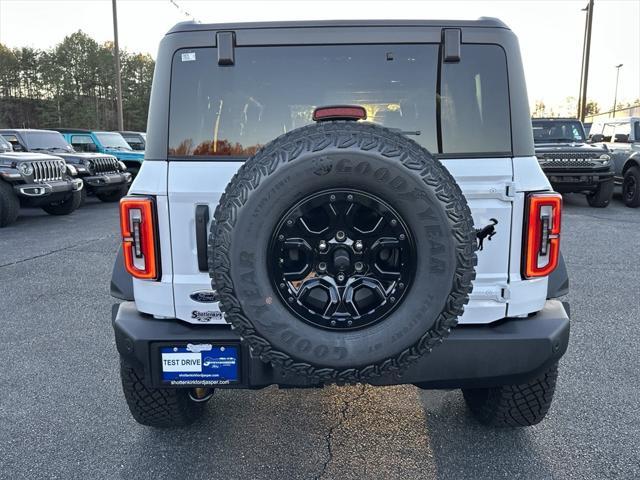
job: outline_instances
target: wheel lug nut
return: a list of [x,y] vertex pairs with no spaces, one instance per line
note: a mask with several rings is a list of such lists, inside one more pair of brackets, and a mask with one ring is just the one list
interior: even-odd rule
[[318,265],[318,270],[324,272],[326,270],[327,266],[325,262],[320,262]]
[[286,287],[285,283],[280,283],[279,286],[282,290],[283,289]]
[[357,240],[354,245],[355,250],[360,251],[362,250],[363,246],[363,244],[361,240]]
[[352,326],[353,322],[352,320],[348,320],[347,323],[348,326]]
[[336,234],[336,239],[339,241],[344,241],[346,238],[346,234],[342,231],[338,231]]
[[391,296],[393,297],[390,297],[390,302],[393,303],[396,301],[395,297]]
[[404,287],[404,283],[400,282],[398,285],[399,289],[403,289]]
[[345,279],[345,275],[341,273],[339,274],[338,274],[337,278],[339,282],[343,282]]
[[361,262],[356,262],[355,265],[355,270],[359,272],[361,272],[363,269],[363,263]]
[[404,234],[400,234],[399,237],[399,238],[401,241],[405,240],[406,236]]
[[397,221],[396,219],[392,219],[390,222],[391,226],[395,226],[394,227],[397,225]]
[[331,320],[330,324],[331,326],[335,326],[336,325],[336,321],[335,320]]
[[347,199],[349,202],[353,201],[353,195],[349,194],[348,196],[347,194]]
[[288,296],[288,300],[291,304],[294,300],[294,298],[290,296],[289,298]]
[[326,250],[327,246],[327,245],[326,241],[322,240],[319,243],[319,249],[322,251]]
[[279,235],[278,239],[281,241],[283,241],[285,237],[283,236],[285,235],[280,234],[282,235]]
[[292,226],[294,222],[293,221],[292,219],[288,219],[286,223],[288,227],[289,226]]
[[332,202],[336,200],[336,196],[333,194],[331,195],[330,196],[330,201],[332,201]]

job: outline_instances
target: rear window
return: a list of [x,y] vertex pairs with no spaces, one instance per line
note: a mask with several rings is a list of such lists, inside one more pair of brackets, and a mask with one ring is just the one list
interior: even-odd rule
[[173,59],[171,91],[168,153],[170,157],[202,156],[236,158],[250,156],[265,144],[282,134],[312,122],[312,113],[315,107],[342,104],[356,104],[367,108],[368,120],[404,132],[432,153],[457,154],[510,153],[511,144],[506,60],[502,48],[492,45],[463,45],[460,64],[443,64],[440,83],[438,79],[439,45],[433,44],[389,45],[283,46],[273,47],[238,47],[235,51],[235,66],[218,66],[216,48],[185,49],[177,51]]

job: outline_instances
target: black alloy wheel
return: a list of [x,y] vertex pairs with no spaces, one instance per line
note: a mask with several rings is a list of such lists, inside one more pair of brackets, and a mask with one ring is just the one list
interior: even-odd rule
[[405,222],[389,204],[372,194],[350,189],[331,189],[308,195],[286,212],[275,229],[270,242],[268,260],[269,278],[284,304],[302,320],[317,327],[335,330],[357,329],[380,322],[401,303],[414,278],[416,251],[412,234]]

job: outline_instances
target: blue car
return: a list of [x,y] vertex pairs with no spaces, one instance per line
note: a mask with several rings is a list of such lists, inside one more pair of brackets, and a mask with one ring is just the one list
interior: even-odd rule
[[135,178],[144,160],[144,152],[134,151],[119,132],[95,131],[81,129],[73,129],[65,128],[63,129],[57,129],[73,147],[76,151],[83,152],[97,152],[109,154],[114,156],[125,164],[128,172],[130,172]]

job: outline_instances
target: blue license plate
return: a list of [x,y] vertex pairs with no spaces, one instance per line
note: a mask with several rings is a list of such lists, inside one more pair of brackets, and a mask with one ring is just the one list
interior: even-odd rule
[[160,348],[162,382],[171,385],[178,386],[201,385],[221,385],[239,382],[239,364],[238,360],[239,350],[238,346],[218,345],[196,343],[179,346],[168,346]]

